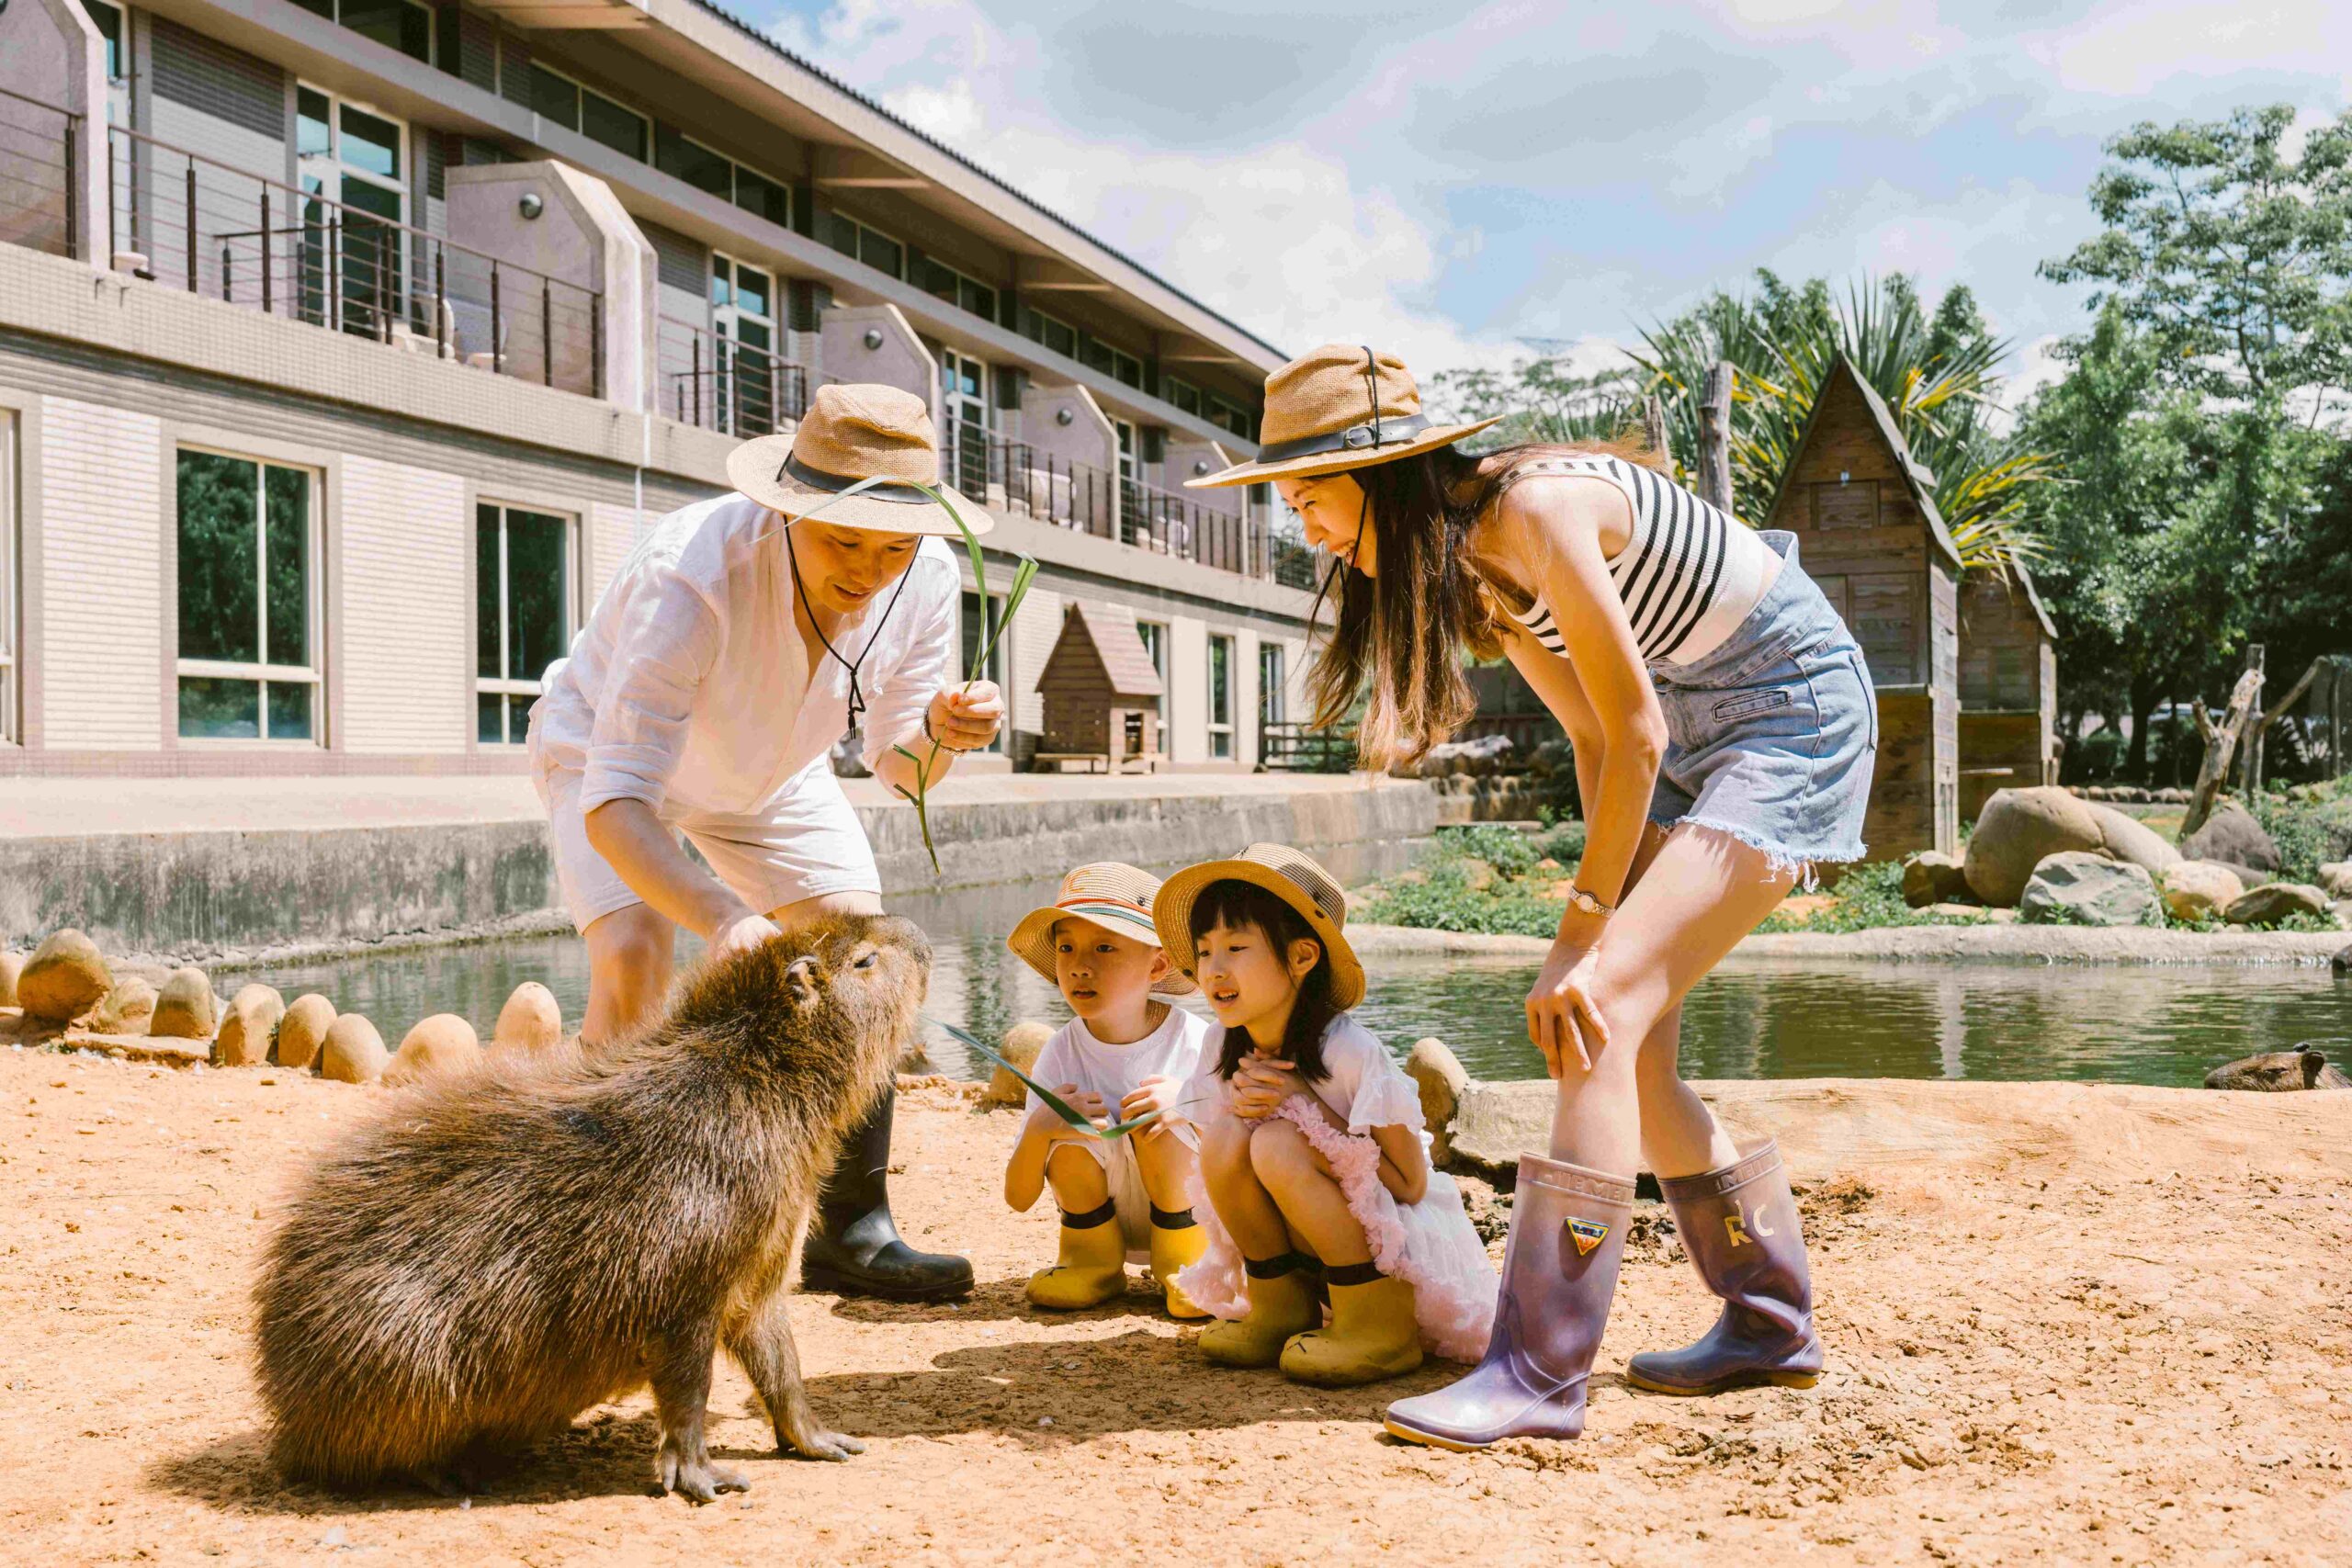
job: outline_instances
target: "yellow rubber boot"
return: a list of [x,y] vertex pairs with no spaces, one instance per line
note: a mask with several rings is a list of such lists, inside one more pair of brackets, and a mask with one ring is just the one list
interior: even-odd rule
[[1293,1252],[1272,1260],[1248,1259],[1246,1287],[1251,1307],[1243,1318],[1219,1323],[1203,1331],[1199,1342],[1202,1352],[1212,1361],[1233,1367],[1259,1368],[1274,1366],[1281,1358],[1285,1341],[1319,1323],[1321,1314],[1305,1258]]
[[1125,1287],[1125,1246],[1113,1203],[1106,1201],[1099,1209],[1080,1215],[1063,1213],[1057,1264],[1034,1274],[1027,1283],[1027,1298],[1036,1306],[1053,1310],[1079,1310],[1101,1304],[1123,1293]]
[[1347,1387],[1382,1381],[1417,1369],[1424,1359],[1416,1321],[1414,1288],[1405,1280],[1381,1275],[1370,1263],[1332,1269],[1328,1274],[1332,1312],[1330,1327],[1300,1333],[1284,1344],[1279,1363],[1286,1377],[1319,1386]]
[[1170,1316],[1182,1320],[1198,1320],[1210,1314],[1192,1301],[1176,1284],[1176,1272],[1198,1260],[1205,1250],[1205,1238],[1189,1208],[1170,1213],[1153,1206],[1150,1213],[1150,1267],[1154,1277],[1163,1291]]

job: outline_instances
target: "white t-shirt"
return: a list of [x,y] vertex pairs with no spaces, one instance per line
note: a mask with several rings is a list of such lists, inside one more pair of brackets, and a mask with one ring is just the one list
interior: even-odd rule
[[[1043,1046],[1029,1076],[1055,1091],[1067,1082],[1102,1098],[1105,1114],[1115,1121],[1119,1103],[1147,1077],[1164,1077],[1182,1086],[1193,1079],[1202,1062],[1203,1043],[1210,1029],[1207,1021],[1170,1002],[1161,1024],[1143,1039],[1125,1045],[1097,1041],[1082,1021],[1073,1018]],[[1027,1104],[1033,1111],[1041,1102],[1033,1091]]]
[[[1424,1122],[1418,1088],[1379,1041],[1349,1014],[1341,1013],[1326,1028],[1321,1053],[1329,1076],[1306,1087],[1344,1122],[1350,1134],[1363,1134],[1377,1126],[1402,1125],[1420,1134]],[[1182,1099],[1191,1103],[1186,1112],[1199,1127],[1231,1115],[1228,1082],[1216,1076],[1227,1032],[1220,1026],[1210,1027],[1201,1046],[1200,1071],[1185,1089]]]

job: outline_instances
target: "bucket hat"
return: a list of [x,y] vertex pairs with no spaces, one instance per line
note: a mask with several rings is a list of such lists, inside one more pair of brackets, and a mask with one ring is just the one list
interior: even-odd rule
[[[1052,905],[1035,908],[1023,918],[1006,940],[1009,949],[1048,980],[1056,980],[1054,925],[1064,919],[1077,919],[1126,938],[1162,946],[1152,908],[1161,883],[1146,872],[1124,863],[1107,862],[1081,865],[1064,876]],[[1151,988],[1159,995],[1184,995],[1196,988],[1190,976],[1172,964],[1166,976]]]
[[1500,417],[1453,424],[1433,424],[1423,412],[1417,384],[1400,358],[1362,345],[1333,344],[1317,347],[1277,368],[1266,378],[1261,446],[1254,459],[1185,482],[1189,488],[1226,487],[1338,472],[1431,450],[1490,428]]
[[1238,880],[1271,891],[1301,916],[1322,946],[1332,969],[1333,1003],[1342,1011],[1356,1006],[1364,997],[1364,971],[1343,933],[1347,899],[1339,884],[1313,858],[1285,844],[1251,844],[1237,858],[1208,862],[1185,868],[1165,880],[1152,907],[1162,946],[1189,977],[1194,948],[1190,924],[1193,908],[1203,889],[1217,880]]
[[[994,521],[985,511],[942,481],[933,420],[925,400],[898,388],[874,384],[828,384],[818,389],[795,431],[746,440],[729,454],[727,466],[729,481],[739,492],[790,519],[820,512],[826,524],[909,534],[958,536],[946,509],[917,485],[944,494],[975,536],[989,532]],[[839,495],[866,478],[885,481],[844,500]]]

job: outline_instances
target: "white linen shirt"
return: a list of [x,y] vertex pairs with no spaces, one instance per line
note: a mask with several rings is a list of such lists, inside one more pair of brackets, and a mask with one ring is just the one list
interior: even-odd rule
[[[820,650],[814,673],[795,621],[793,580],[781,518],[761,504],[735,492],[669,513],[629,554],[564,658],[548,667],[531,736],[538,766],[581,772],[582,812],[615,799],[640,799],[666,817],[753,815],[823,757],[847,729],[848,670]],[[960,573],[943,538],[925,536],[903,582],[888,585],[831,637],[842,657],[859,665],[865,755],[869,767],[894,744],[918,734],[924,707],[957,677]]]

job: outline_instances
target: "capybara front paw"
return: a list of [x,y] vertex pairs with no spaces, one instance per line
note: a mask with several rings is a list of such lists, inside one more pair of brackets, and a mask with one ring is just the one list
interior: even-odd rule
[[711,1503],[722,1493],[749,1491],[749,1480],[737,1471],[712,1463],[706,1453],[690,1456],[684,1454],[665,1438],[659,1453],[659,1476],[664,1491],[680,1495],[697,1504]]
[[865,1445],[858,1439],[812,1425],[797,1434],[784,1433],[779,1447],[809,1459],[840,1462],[865,1450]]

